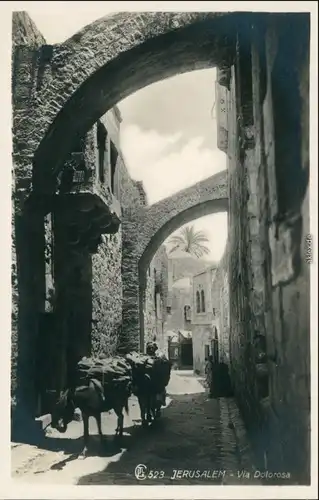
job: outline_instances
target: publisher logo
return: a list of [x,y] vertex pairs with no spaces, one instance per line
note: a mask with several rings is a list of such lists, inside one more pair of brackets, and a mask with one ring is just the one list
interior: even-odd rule
[[138,464],[135,468],[135,475],[136,479],[141,480],[142,480],[146,479],[147,475],[146,474],[147,469],[146,465],[142,464]]

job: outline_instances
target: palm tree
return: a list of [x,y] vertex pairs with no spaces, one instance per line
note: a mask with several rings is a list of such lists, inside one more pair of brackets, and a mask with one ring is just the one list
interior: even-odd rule
[[181,230],[179,235],[172,236],[169,242],[172,246],[168,253],[174,252],[175,250],[179,249],[196,257],[199,258],[210,253],[209,248],[204,244],[210,241],[209,239],[203,231],[195,231],[194,226],[186,226]]

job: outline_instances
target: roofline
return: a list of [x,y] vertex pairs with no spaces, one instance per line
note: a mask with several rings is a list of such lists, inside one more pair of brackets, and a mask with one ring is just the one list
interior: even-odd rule
[[204,274],[208,274],[207,273],[218,268],[218,266],[210,266],[212,267],[207,267],[205,270],[200,272],[193,275],[193,277],[199,276]]
[[193,277],[200,276],[207,273],[207,270],[204,270],[204,271],[194,274],[193,273]]

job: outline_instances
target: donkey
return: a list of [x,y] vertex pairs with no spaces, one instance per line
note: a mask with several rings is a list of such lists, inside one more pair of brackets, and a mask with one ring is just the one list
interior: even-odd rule
[[101,413],[113,409],[117,416],[117,425],[115,437],[122,437],[124,424],[123,407],[127,415],[129,414],[128,401],[131,394],[131,383],[111,383],[104,386],[97,379],[91,379],[84,383],[73,388],[70,388],[61,393],[60,398],[55,405],[52,412],[52,419],[51,426],[60,432],[65,434],[68,424],[73,420],[75,408],[79,408],[82,414],[84,433],[83,437],[84,441],[84,447],[79,458],[85,458],[88,452],[89,432],[89,417],[92,416],[96,419],[101,445],[104,438],[101,426]]
[[[141,414],[142,426],[146,427],[161,416],[161,406],[166,406],[166,390],[165,388],[169,380],[171,367],[169,361],[165,359],[165,363],[158,365],[156,369],[154,367],[150,370],[146,371],[146,363],[148,358],[143,355],[139,355],[136,353],[132,353],[125,356],[132,368],[132,392],[137,396]],[[155,343],[156,348],[154,351],[158,348]],[[148,351],[148,356],[151,357]]]

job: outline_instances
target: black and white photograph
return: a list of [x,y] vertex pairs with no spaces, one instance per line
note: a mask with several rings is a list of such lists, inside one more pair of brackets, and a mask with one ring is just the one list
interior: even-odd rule
[[[223,486],[223,499],[240,493],[242,486],[259,488],[247,498],[316,498],[317,458],[313,458],[317,433],[317,343],[316,271],[317,251],[316,213],[317,145],[317,82],[318,74],[311,50],[313,33],[317,32],[317,2],[259,2],[198,2],[153,2],[131,2],[42,2],[11,2],[10,107],[11,120],[10,183],[11,214],[10,331],[3,331],[10,345],[10,393],[3,404],[10,407],[9,442],[10,480],[23,496],[30,488],[48,488],[48,498],[55,498],[52,488],[74,486],[82,499],[81,486],[90,486],[90,498],[96,498],[93,486],[114,487],[154,487],[148,498],[161,498],[161,486],[187,486],[191,498],[220,498],[217,487]],[[194,493],[199,486],[207,488],[207,495]]]

